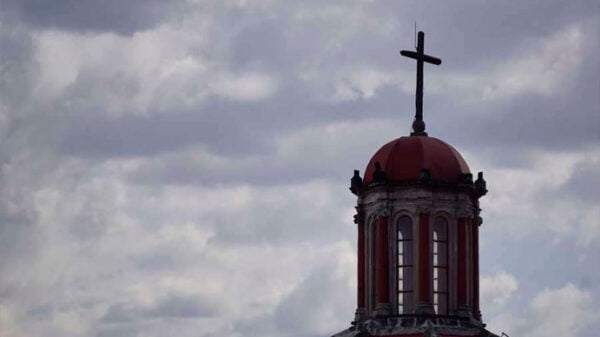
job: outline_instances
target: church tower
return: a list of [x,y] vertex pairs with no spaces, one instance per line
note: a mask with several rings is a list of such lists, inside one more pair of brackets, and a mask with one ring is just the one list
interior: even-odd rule
[[423,85],[423,63],[442,64],[440,59],[424,54],[424,33],[419,31],[416,51],[401,51],[402,55],[417,60],[416,112],[412,134],[391,141],[380,148],[370,160],[362,178],[356,169],[351,180],[350,191],[358,197],[355,218],[358,236],[357,291],[357,305],[355,317],[350,328],[333,337],[404,336],[446,337],[461,336],[496,336],[485,329],[479,307],[479,285],[478,236],[481,223],[479,200],[487,191],[482,171],[474,181],[468,165],[457,150],[442,140],[429,136],[425,131],[422,109]]

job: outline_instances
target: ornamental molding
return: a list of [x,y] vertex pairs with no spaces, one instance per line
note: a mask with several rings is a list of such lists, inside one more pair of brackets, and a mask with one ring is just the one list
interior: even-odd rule
[[475,206],[475,205],[467,193],[463,192],[453,192],[441,191],[433,192],[428,190],[418,189],[402,189],[400,190],[392,191],[388,193],[387,191],[374,191],[365,195],[357,201],[359,205],[370,205],[381,202],[383,200],[391,202],[392,204],[401,203],[409,203],[413,202],[418,203],[432,203],[444,205],[468,204]]
[[464,203],[456,205],[455,211],[456,217],[461,218],[473,218],[477,215],[476,212],[477,208],[472,205],[474,204],[469,203],[467,204]]
[[398,207],[394,208],[393,217],[394,221],[398,221],[396,220],[403,216],[407,216],[414,220],[418,214],[416,210],[416,206],[410,205],[410,207],[407,207],[407,205],[402,205],[402,207]]
[[399,211],[403,210],[409,213],[413,218],[422,213],[430,214],[433,216],[441,212],[445,213],[451,217],[463,217],[474,218],[476,215],[477,206],[467,194],[462,192],[456,192],[440,191],[434,192],[421,189],[404,189],[394,191],[390,193],[380,190],[372,192],[360,199],[356,209],[363,211],[367,219],[370,221],[372,216],[392,216],[397,217]]
[[420,213],[430,214],[432,213],[432,209],[435,209],[430,205],[418,205],[417,208],[417,212]]
[[470,209],[466,208],[459,208],[461,209],[457,209],[455,213],[457,218],[472,218],[474,215],[472,211]]
[[442,317],[438,318],[433,317],[429,318],[416,316],[409,316],[401,317],[371,318],[357,323],[351,328],[334,335],[333,337],[360,336],[364,335],[381,336],[386,336],[410,334],[422,334],[426,336],[454,335],[459,336],[475,336],[484,335],[492,337],[497,337],[496,335],[489,332],[480,324],[472,320]]
[[453,208],[443,207],[437,207],[432,210],[431,215],[433,217],[440,217],[440,216],[445,218],[450,219],[454,218],[455,213]]
[[377,193],[372,193],[365,196],[359,200],[359,204],[362,205],[370,205],[378,203],[383,201],[387,201],[389,194],[384,192],[375,192]]
[[386,205],[380,205],[373,213],[380,217],[388,217],[391,215],[391,211],[389,207]]

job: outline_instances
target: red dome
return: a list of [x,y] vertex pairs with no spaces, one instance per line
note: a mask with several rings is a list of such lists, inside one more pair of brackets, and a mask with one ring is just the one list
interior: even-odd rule
[[373,181],[373,174],[375,171],[375,163],[379,162],[389,181],[402,181],[419,179],[420,173],[422,169],[428,169],[433,180],[451,183],[459,182],[459,175],[463,174],[470,173],[469,167],[458,151],[448,144],[434,137],[422,136],[412,136],[408,137],[402,137],[389,142],[379,149],[371,159],[365,171],[364,179],[365,184]]

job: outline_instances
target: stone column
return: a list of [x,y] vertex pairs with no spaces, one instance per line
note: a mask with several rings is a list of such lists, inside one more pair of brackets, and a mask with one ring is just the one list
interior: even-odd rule
[[366,300],[365,285],[366,281],[365,266],[365,228],[364,217],[359,213],[356,217],[356,221],[358,230],[357,243],[357,307],[355,315],[355,322],[359,322],[365,319],[366,313]]
[[468,279],[469,275],[468,258],[468,230],[470,219],[465,217],[461,217],[458,222],[457,235],[457,290],[457,315],[468,317],[470,312],[470,308],[468,300]]
[[376,315],[381,316],[390,315],[389,286],[389,270],[388,225],[389,214],[383,214],[378,216],[376,231],[376,297],[377,301],[376,308]]
[[431,240],[431,234],[429,217],[429,213],[419,213],[418,244],[417,268],[418,286],[418,294],[416,310],[417,314],[434,314],[432,299],[432,271]]
[[479,241],[478,243],[479,235],[479,227],[480,221],[476,220],[472,222],[472,247],[471,251],[472,257],[472,285],[473,289],[472,300],[473,315],[476,320],[481,320],[481,314],[479,305]]

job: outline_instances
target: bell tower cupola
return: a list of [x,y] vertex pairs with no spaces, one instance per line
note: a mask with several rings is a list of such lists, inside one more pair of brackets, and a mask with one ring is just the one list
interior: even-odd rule
[[357,198],[355,221],[357,230],[357,298],[355,318],[350,328],[333,336],[497,336],[484,329],[479,304],[479,230],[482,224],[479,201],[487,192],[483,173],[479,172],[475,181],[465,160],[455,148],[443,141],[427,134],[423,117],[423,63],[440,65],[442,60],[424,53],[424,33],[419,31],[416,51],[401,51],[401,55],[417,60],[416,111],[411,134],[393,140],[382,146],[369,160],[363,176],[355,169],[349,189]]

